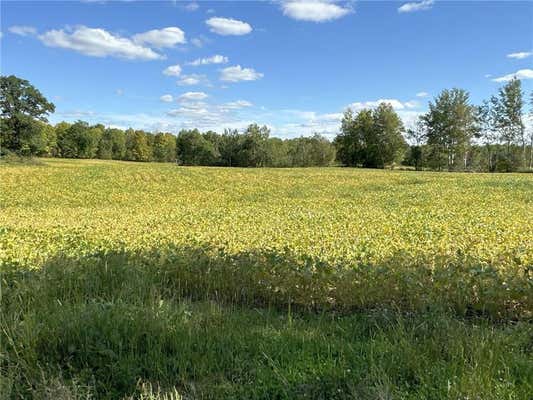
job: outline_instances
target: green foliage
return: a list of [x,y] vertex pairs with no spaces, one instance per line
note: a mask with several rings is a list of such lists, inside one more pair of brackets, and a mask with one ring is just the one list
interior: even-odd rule
[[337,136],[335,143],[339,159],[345,166],[360,166],[372,168],[383,168],[387,165],[393,165],[401,161],[407,146],[402,134],[404,129],[401,120],[390,104],[382,103],[374,110],[364,109],[354,114],[352,110],[347,110],[344,115],[341,127],[341,134]]
[[143,131],[139,130],[129,129],[125,131],[125,141],[126,147],[125,156],[127,160],[138,161],[151,161],[153,156],[153,149],[151,145],[152,139],[150,135]]
[[195,130],[182,130],[178,135],[176,141],[177,155],[179,162],[183,165],[214,165],[218,155],[217,150],[212,142],[206,140],[198,130],[194,129]]
[[471,140],[478,131],[477,108],[470,104],[468,92],[457,88],[442,91],[433,102],[429,102],[429,111],[422,118],[427,130],[427,143],[431,150],[430,157],[433,167],[439,170],[443,168],[450,170],[465,169]]
[[11,76],[0,76],[0,108],[1,112],[0,116],[1,120],[0,133],[0,146],[25,156],[37,155],[45,153],[49,151],[47,138],[43,133],[40,126],[37,121],[41,121],[46,122],[46,116],[55,110],[55,106],[51,103],[34,87],[26,80]]
[[160,162],[175,162],[177,155],[176,138],[174,135],[167,133],[157,133],[154,137],[153,152],[154,160]]

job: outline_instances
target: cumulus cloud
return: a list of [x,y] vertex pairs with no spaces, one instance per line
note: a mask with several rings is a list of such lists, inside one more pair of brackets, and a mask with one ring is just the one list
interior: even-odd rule
[[519,80],[526,79],[533,79],[533,69],[521,69],[514,73],[509,74],[496,78],[492,79],[492,81],[497,82],[506,82],[510,81],[514,78],[521,79]]
[[422,91],[423,92],[418,92],[416,95],[416,97],[421,97],[421,98],[429,96],[429,93]]
[[298,110],[290,109],[288,110],[282,110],[283,113],[290,115],[291,119],[289,123],[284,123],[278,126],[273,127],[273,134],[277,136],[288,137],[310,136],[315,133],[318,133],[327,137],[332,138],[338,133],[343,113],[318,113],[314,111]]
[[422,0],[424,1],[414,2],[409,2],[404,4],[398,8],[398,12],[401,13],[407,13],[426,10],[431,9],[435,1],[431,0]]
[[106,57],[108,56],[129,59],[149,60],[164,59],[163,55],[157,53],[151,49],[128,38],[117,36],[103,29],[80,26],[73,30],[50,30],[37,37],[47,46],[63,48],[73,50],[82,54],[95,57]]
[[509,58],[516,59],[524,59],[529,57],[533,55],[533,52],[529,51],[527,52],[518,52],[507,54],[508,59]]
[[156,48],[173,47],[177,44],[182,44],[186,43],[185,34],[180,28],[176,27],[168,27],[161,29],[157,29],[134,35],[132,38],[134,42],[143,45],[147,45],[152,46]]
[[180,86],[190,86],[202,84],[208,84],[208,81],[205,75],[195,74],[191,74],[187,75],[183,75],[180,80],[176,83]]
[[31,26],[12,26],[8,28],[9,32],[22,36],[31,36],[36,34],[37,33],[36,28],[35,28]]
[[228,18],[216,17],[212,17],[205,21],[208,26],[210,27],[210,31],[216,33],[220,35],[244,35],[249,33],[252,31],[252,27],[247,23],[239,20]]
[[167,102],[168,103],[173,101],[173,96],[169,94],[165,94],[160,97],[160,101],[165,102]]
[[387,103],[391,105],[395,110],[400,110],[416,108],[419,104],[415,101],[411,101],[403,102],[397,99],[379,99],[374,101],[356,102],[352,103],[348,106],[354,110],[361,110],[367,108],[373,108],[377,107],[382,103]]
[[339,5],[327,0],[292,0],[283,2],[281,6],[284,15],[297,20],[317,22],[324,22],[334,20],[342,17],[352,12],[352,7]]
[[181,73],[181,68],[179,64],[178,64],[167,67],[164,71],[163,69],[163,74],[169,76],[179,76]]
[[203,92],[194,92],[190,91],[192,92],[187,92],[179,96],[178,101],[197,101],[206,99],[209,95]]
[[229,61],[228,57],[220,55],[213,55],[213,56],[205,58],[200,58],[188,63],[188,65],[195,66],[214,64],[224,64],[228,62]]
[[221,71],[220,80],[230,82],[249,81],[253,81],[262,78],[265,74],[257,72],[252,68],[243,68],[239,65],[225,68]]

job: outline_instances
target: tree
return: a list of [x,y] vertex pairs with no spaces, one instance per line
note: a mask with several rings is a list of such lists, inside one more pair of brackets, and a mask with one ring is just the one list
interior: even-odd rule
[[404,156],[407,145],[402,135],[404,130],[403,123],[390,104],[386,103],[381,103],[373,112],[374,127],[372,136],[369,140],[372,146],[372,151],[368,153],[366,162],[368,166],[383,168],[386,165],[391,165],[391,167],[400,162]]
[[511,145],[516,144],[522,144],[522,165],[525,166],[526,151],[525,130],[522,118],[523,99],[520,80],[514,78],[498,90],[498,96],[493,98],[494,116],[494,123],[496,128],[499,133],[500,142],[506,145],[506,158],[504,161],[506,170],[509,171],[516,168],[516,163],[513,158]]
[[103,133],[103,126],[98,126],[90,127],[87,122],[82,121],[78,121],[71,125],[61,125],[56,128],[57,134],[57,142],[62,157],[73,158],[96,158],[99,143]]
[[496,130],[495,117],[495,110],[494,106],[497,102],[497,100],[493,95],[489,101],[485,100],[478,108],[477,114],[479,130],[479,136],[485,146],[487,153],[487,167],[490,172],[494,172],[496,165],[496,154],[494,150],[494,145],[497,141],[498,137]]
[[341,133],[336,137],[334,142],[337,150],[337,156],[340,162],[347,166],[356,166],[364,164],[366,149],[366,140],[365,140],[373,126],[372,113],[370,109],[363,109],[356,114],[350,109],[345,111],[341,124]]
[[238,155],[240,151],[242,144],[241,135],[239,135],[237,130],[225,129],[220,139],[219,146],[220,161],[222,165],[231,167],[234,166],[238,166]]
[[[477,109],[469,103],[469,94],[465,90],[454,88],[454,89],[442,91],[437,97],[434,102],[429,102],[429,112],[422,117],[427,130],[427,143],[431,149],[431,157],[439,171],[445,162],[448,170],[452,170],[461,167],[466,169],[469,149],[471,144],[471,140],[478,130],[477,123]],[[459,162],[461,155],[463,160]]]
[[174,162],[176,159],[176,137],[169,133],[157,133],[154,137],[154,142],[153,155],[155,161],[164,162]]
[[38,90],[27,81],[12,75],[10,76],[0,76],[0,105],[1,111],[0,144],[13,151],[27,155],[34,155],[43,151],[46,146],[46,141],[41,136],[41,131],[35,121],[47,122],[47,115],[55,111],[55,106],[44,97],[39,90]]
[[423,145],[425,140],[426,134],[424,123],[424,121],[419,117],[413,127],[407,130],[407,137],[411,143],[409,157],[409,165],[414,165],[416,171],[422,170],[423,160]]
[[55,157],[58,155],[57,138],[56,132],[54,126],[44,122],[39,121],[37,122],[40,126],[41,136],[44,141],[44,146],[39,154],[40,155],[51,157]]
[[530,152],[529,157],[529,170],[533,169],[533,90],[530,94],[530,104],[529,119],[530,125],[529,123],[530,137],[530,144],[529,148]]
[[205,139],[203,135],[196,129],[192,130],[183,130],[179,132],[176,141],[177,157],[179,162],[183,165],[215,165],[218,159],[219,155],[213,144],[209,141]]
[[270,160],[269,167],[287,167],[291,166],[291,161],[289,155],[289,145],[290,141],[279,139],[281,138],[269,138],[268,143],[268,152],[270,155]]
[[150,145],[148,135],[144,131],[140,130],[134,130],[130,128],[125,132],[126,140],[126,148],[125,159],[133,161],[150,161],[152,157],[152,149]]
[[382,103],[375,110],[364,109],[355,114],[350,109],[345,112],[341,125],[341,133],[336,137],[335,142],[338,158],[344,165],[351,166],[361,165],[370,168],[383,168],[387,165],[393,165],[401,160],[407,146],[402,134],[403,130],[403,123],[390,104]]
[[264,167],[270,163],[270,155],[268,149],[268,140],[270,132],[267,126],[260,127],[256,124],[250,124],[242,135],[242,142],[238,157],[240,166],[247,167]]

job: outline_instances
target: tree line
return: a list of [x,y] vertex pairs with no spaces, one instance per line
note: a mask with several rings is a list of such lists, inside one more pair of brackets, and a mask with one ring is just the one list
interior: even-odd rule
[[[251,124],[243,132],[227,129],[221,134],[212,131],[182,130],[177,135],[162,132],[154,133],[141,130],[109,128],[101,124],[91,125],[81,120],[73,123],[61,122],[54,126],[47,122],[47,115],[55,111],[55,106],[27,81],[13,76],[4,77],[0,78],[1,127],[0,132],[0,154],[14,153],[23,156],[112,159],[117,160],[175,162],[184,165],[243,167],[292,167],[325,166],[336,164],[374,168],[408,166],[418,170],[426,169],[439,170],[504,171],[529,170],[533,169],[533,131],[525,132],[524,97],[519,79],[512,79],[494,95],[479,106],[471,104],[468,92],[462,89],[443,90],[429,105],[427,113],[421,115],[413,126],[407,129],[391,104],[381,103],[376,107],[355,111],[347,109],[342,119],[339,133],[332,142],[319,134],[291,139],[272,138],[268,127]],[[533,93],[530,102],[533,111]]]
[[[443,90],[434,100],[429,102],[429,110],[418,118],[413,127],[405,129],[401,120],[389,104],[380,104],[376,109],[364,109],[355,113],[351,110],[346,111],[342,120],[340,133],[335,140],[338,158],[344,165],[380,168],[401,164],[411,166],[418,170],[425,169],[455,171],[473,171],[506,172],[533,169],[533,129],[526,130],[524,110],[525,102],[520,80],[514,78],[497,91],[497,93],[477,106],[471,104],[468,92],[462,89]],[[530,98],[530,108],[529,117],[533,120],[533,92]]]

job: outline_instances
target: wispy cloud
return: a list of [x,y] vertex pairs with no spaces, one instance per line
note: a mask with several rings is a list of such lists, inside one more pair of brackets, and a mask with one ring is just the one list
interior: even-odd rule
[[524,59],[529,57],[533,55],[533,52],[531,51],[527,51],[522,52],[518,52],[507,54],[507,58],[518,59]]
[[533,79],[533,69],[521,69],[516,72],[492,79],[492,81],[497,82],[506,82],[510,81],[514,78],[521,79]]
[[422,0],[424,1],[414,2],[409,2],[404,4],[398,8],[398,12],[401,13],[407,13],[419,11],[427,10],[431,9],[434,3],[434,0]]
[[178,97],[178,101],[198,101],[203,100],[209,97],[205,92],[186,92]]
[[352,103],[347,107],[349,107],[355,110],[359,110],[367,108],[374,108],[378,106],[383,103],[387,103],[391,105],[395,110],[400,110],[417,108],[419,106],[418,102],[412,100],[404,102],[397,99],[379,99],[372,101],[356,102]]
[[190,2],[183,7],[186,10],[192,12],[198,10],[200,6],[199,5],[197,2],[193,1],[191,2]]
[[201,74],[190,74],[188,75],[183,75],[176,83],[180,86],[186,86],[203,85],[207,85],[210,83],[209,82],[206,76]]
[[17,26],[12,26],[8,28],[8,31],[14,34],[22,36],[31,36],[36,34],[37,32],[36,28],[35,28],[31,26],[23,26],[15,25]]
[[173,101],[173,96],[169,94],[165,94],[160,97],[160,101],[169,103]]
[[181,67],[179,64],[175,64],[166,68],[163,70],[163,74],[169,76],[179,76],[181,73]]
[[228,63],[229,60],[228,57],[220,55],[217,54],[210,57],[204,58],[200,58],[188,63],[187,64],[187,65],[196,66],[214,64],[223,64]]

